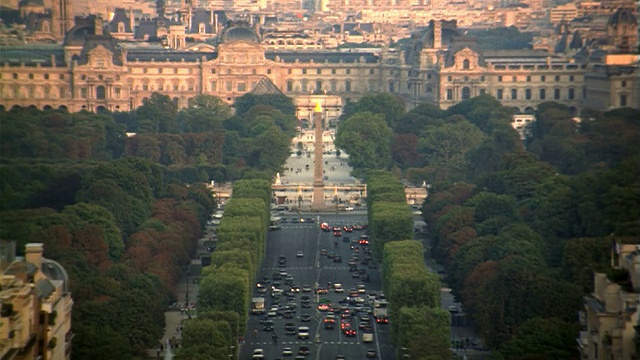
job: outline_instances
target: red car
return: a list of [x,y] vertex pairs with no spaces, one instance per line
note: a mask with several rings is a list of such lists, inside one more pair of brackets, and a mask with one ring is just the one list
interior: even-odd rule
[[328,289],[324,288],[317,288],[316,291],[317,294],[326,294],[328,293]]
[[343,235],[342,234],[341,231],[334,231],[334,235],[335,237],[339,237]]
[[376,318],[376,322],[379,324],[387,324],[388,322],[388,318],[385,316],[381,316]]
[[347,329],[343,330],[344,335],[350,337],[355,337],[356,335],[356,331],[352,329]]
[[320,226],[321,230],[326,231],[327,231],[327,232],[331,230],[331,229],[328,223],[322,223]]
[[368,245],[369,243],[370,242],[366,239],[360,239],[359,242],[360,245]]

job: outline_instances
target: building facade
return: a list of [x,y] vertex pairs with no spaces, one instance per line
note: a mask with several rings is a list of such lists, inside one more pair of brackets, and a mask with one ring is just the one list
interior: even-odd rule
[[0,318],[0,358],[8,360],[29,360],[33,359],[52,360],[67,360],[71,358],[71,342],[73,335],[71,328],[71,315],[73,302],[69,288],[69,278],[63,267],[58,263],[43,257],[43,244],[31,243],[26,245],[25,258],[15,258],[15,242],[1,242],[0,247],[2,254],[0,263],[2,271],[0,297],[2,304]]
[[367,93],[386,92],[403,98],[410,108],[424,102],[446,108],[477,95],[491,94],[506,106],[516,108],[518,112],[532,112],[540,102],[554,101],[567,105],[577,114],[585,106],[606,110],[618,107],[639,107],[639,68],[637,55],[628,56],[625,64],[577,62],[574,58],[531,51],[481,51],[473,40],[459,34],[454,21],[433,21],[428,28],[412,36],[410,48],[405,51],[385,48],[378,52],[345,52],[326,50],[267,49],[253,28],[232,22],[219,36],[219,44],[174,49],[159,45],[118,40],[110,34],[108,25],[96,16],[76,20],[76,25],[68,32],[63,45],[3,46],[0,52],[0,106],[6,110],[16,107],[34,107],[40,109],[66,109],[70,111],[129,111],[138,107],[154,92],[160,92],[172,98],[179,107],[187,107],[191,98],[200,94],[214,95],[231,104],[236,97],[252,91],[260,83],[270,83],[286,95],[295,99],[312,95],[328,95],[341,98],[343,102],[357,99]]

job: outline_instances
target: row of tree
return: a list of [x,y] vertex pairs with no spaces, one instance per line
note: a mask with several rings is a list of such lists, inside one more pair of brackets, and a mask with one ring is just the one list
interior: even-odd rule
[[449,312],[440,309],[440,282],[438,276],[427,269],[423,257],[424,251],[421,243],[413,239],[413,224],[412,215],[407,204],[403,185],[390,173],[382,171],[370,171],[367,177],[367,200],[370,229],[374,254],[382,258],[383,286],[390,310],[393,342],[398,349],[407,349],[408,354],[400,352],[399,356],[409,355],[410,358],[449,359],[451,355],[449,349]]
[[[164,183],[159,167],[140,159],[126,158],[120,160],[75,166],[52,164],[35,166],[50,173],[41,177],[48,180],[40,183],[40,192],[55,191],[56,185],[64,186],[64,196],[51,196],[41,204],[52,205],[0,211],[0,238],[16,241],[20,250],[29,242],[44,242],[44,256],[59,262],[67,270],[74,304],[72,323],[74,333],[72,359],[132,359],[147,353],[148,348],[155,348],[164,332],[164,312],[168,304],[176,299],[175,285],[184,265],[189,263],[208,215],[216,207],[212,195],[203,185],[188,186]],[[24,181],[32,181],[36,176],[27,170]]]
[[243,177],[246,169],[262,170],[271,173],[277,172],[290,154],[291,139],[295,133],[295,108],[291,99],[283,95],[257,95],[247,94],[235,101],[235,115],[232,108],[216,97],[207,95],[198,95],[190,101],[189,107],[179,110],[167,95],[155,93],[138,108],[130,112],[109,113],[100,115],[85,112],[70,114],[60,110],[44,112],[30,109],[16,109],[4,114],[3,130],[0,134],[0,149],[3,162],[31,162],[37,158],[48,162],[64,160],[73,161],[102,161],[116,159],[122,156],[142,158],[165,166],[163,170],[172,179],[190,183],[233,180]]
[[219,360],[237,357],[237,338],[246,331],[250,298],[253,284],[264,255],[267,232],[270,219],[270,207],[271,187],[269,181],[263,179],[237,180],[233,187],[233,197],[225,207],[224,216],[217,230],[217,244],[211,258],[211,264],[204,268],[198,294],[198,317],[184,323],[182,346],[175,355],[177,359],[203,359]]

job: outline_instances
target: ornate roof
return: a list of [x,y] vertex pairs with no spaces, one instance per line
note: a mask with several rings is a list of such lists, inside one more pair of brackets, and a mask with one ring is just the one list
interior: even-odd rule
[[256,43],[260,43],[260,39],[257,33],[247,25],[243,23],[239,23],[237,24],[231,24],[228,28],[224,29],[220,37],[220,43],[227,43],[236,42],[238,41]]
[[637,25],[637,17],[633,15],[633,13],[628,9],[624,8],[620,8],[610,17],[608,24],[609,26],[616,27],[623,24],[632,25]]

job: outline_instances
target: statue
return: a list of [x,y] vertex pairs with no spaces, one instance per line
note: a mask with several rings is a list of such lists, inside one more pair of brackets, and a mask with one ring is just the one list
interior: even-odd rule
[[276,185],[280,185],[282,184],[281,181],[280,173],[278,171],[276,174],[276,178],[275,183]]

